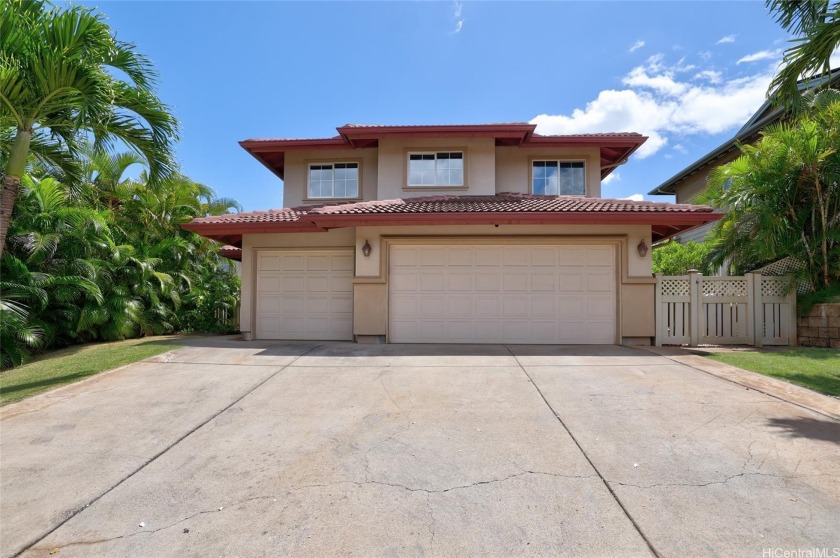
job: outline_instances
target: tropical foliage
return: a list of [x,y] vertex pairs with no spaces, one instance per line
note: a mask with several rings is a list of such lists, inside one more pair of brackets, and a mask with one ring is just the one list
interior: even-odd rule
[[172,156],[172,142],[176,139],[177,122],[154,92],[156,74],[149,60],[136,52],[133,45],[116,39],[102,15],[80,6],[63,9],[39,0],[4,0],[0,5],[0,154],[0,170],[3,179],[0,200],[0,256],[3,250],[21,179],[32,155],[41,163],[58,171],[72,184],[79,179],[81,170],[77,155],[80,138],[91,138],[96,148],[128,147],[144,159],[149,169],[152,184],[175,172]]
[[672,241],[655,247],[652,256],[653,272],[671,276],[684,275],[690,270],[698,270],[707,275],[709,270],[706,264],[709,252],[709,245],[705,243],[699,243],[692,241],[681,243]]
[[[172,331],[213,331],[230,327],[239,295],[239,280],[232,263],[219,255],[218,244],[181,229],[180,225],[192,218],[240,208],[234,200],[217,198],[211,189],[179,174],[173,159],[173,143],[177,138],[177,122],[166,105],[155,94],[156,73],[150,62],[130,44],[117,39],[102,15],[82,6],[59,7],[42,0],[6,0],[0,3],[0,180],[0,352],[3,368],[19,364],[34,352],[85,341],[113,340]],[[138,164],[146,170],[137,179],[126,178]]]
[[830,57],[840,44],[840,3],[836,0],[766,0],[765,5],[783,28],[794,35],[793,45],[784,52],[783,67],[771,84],[770,91],[774,93],[779,101],[791,108],[801,108],[802,101],[798,88],[798,81],[804,77],[812,77],[827,76],[830,71]]
[[810,97],[807,111],[794,120],[767,127],[756,145],[741,147],[742,155],[734,161],[715,170],[710,177],[710,187],[701,200],[726,211],[726,216],[716,225],[710,259],[714,266],[729,264],[736,273],[749,271],[765,263],[788,257],[793,261],[794,279],[814,290],[825,289],[840,281],[840,150],[840,93],[831,89]]
[[115,340],[174,331],[219,331],[233,328],[222,316],[233,316],[239,295],[239,279],[230,261],[220,256],[218,244],[181,229],[180,225],[194,217],[239,208],[235,201],[216,198],[209,188],[178,175],[152,186],[144,173],[138,181],[122,178],[124,155],[110,156],[96,153],[84,163],[90,168],[103,168],[103,172],[91,171],[88,179],[71,187],[51,177],[23,176],[20,196],[7,238],[7,251],[0,262],[0,341],[4,367],[21,363],[33,351],[92,340]]

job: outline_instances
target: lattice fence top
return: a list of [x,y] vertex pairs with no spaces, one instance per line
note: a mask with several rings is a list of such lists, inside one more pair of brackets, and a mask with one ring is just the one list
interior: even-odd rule
[[702,296],[717,296],[721,297],[742,296],[747,296],[747,281],[744,279],[721,279],[709,280],[705,279],[701,281],[702,289]]
[[762,296],[784,297],[787,293],[787,281],[783,279],[774,279],[762,278],[761,287],[761,292]]
[[785,257],[761,268],[753,270],[753,273],[759,273],[766,276],[778,276],[788,274],[788,273],[802,268],[803,264],[800,262],[790,257]]
[[690,281],[687,279],[662,279],[659,283],[660,293],[665,296],[690,296]]

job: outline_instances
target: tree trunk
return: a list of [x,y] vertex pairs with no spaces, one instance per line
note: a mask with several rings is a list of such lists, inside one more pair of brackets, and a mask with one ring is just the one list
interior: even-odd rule
[[818,204],[818,208],[820,216],[821,232],[821,245],[822,263],[821,267],[823,283],[824,288],[829,287],[830,283],[828,248],[828,230],[826,210],[820,180],[818,176],[815,182]]
[[11,220],[12,213],[20,184],[20,178],[8,175],[3,177],[2,190],[0,193],[0,258],[4,252],[7,234]]
[[4,254],[7,235],[20,185],[20,181],[26,167],[32,134],[31,130],[22,130],[18,129],[3,178],[2,189],[0,193],[0,258]]

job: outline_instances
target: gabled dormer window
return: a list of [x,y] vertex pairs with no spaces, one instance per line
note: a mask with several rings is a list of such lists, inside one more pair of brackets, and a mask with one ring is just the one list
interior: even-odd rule
[[585,195],[585,163],[581,161],[547,160],[533,160],[532,165],[532,193],[548,195]]
[[459,187],[464,185],[464,152],[409,152],[408,157],[408,187]]
[[307,198],[312,199],[355,199],[359,197],[359,162],[336,162],[334,163],[313,163],[308,165],[308,183]]

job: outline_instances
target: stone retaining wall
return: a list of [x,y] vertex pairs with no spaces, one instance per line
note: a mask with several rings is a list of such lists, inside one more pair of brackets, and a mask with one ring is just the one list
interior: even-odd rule
[[806,346],[840,348],[840,303],[816,304],[808,315],[798,317],[798,325],[797,332],[799,345]]

